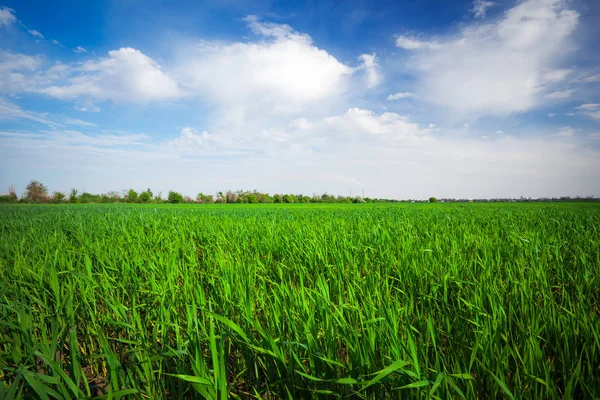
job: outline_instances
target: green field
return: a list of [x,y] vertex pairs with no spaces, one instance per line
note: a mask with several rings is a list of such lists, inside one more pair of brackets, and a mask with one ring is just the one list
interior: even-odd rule
[[518,204],[444,204],[260,206],[66,205],[6,205],[0,207],[0,398],[87,398],[96,396],[146,398],[370,398],[600,398],[600,205],[588,203]]

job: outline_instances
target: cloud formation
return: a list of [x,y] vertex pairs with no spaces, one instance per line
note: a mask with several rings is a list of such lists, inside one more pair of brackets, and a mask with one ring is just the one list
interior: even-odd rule
[[414,95],[413,93],[409,92],[401,92],[397,93],[388,95],[387,99],[388,101],[392,101],[401,99],[413,97]]
[[15,22],[16,18],[14,14],[14,10],[3,6],[4,7],[0,7],[0,27],[4,26],[8,26]]
[[109,57],[87,62],[68,68],[70,74],[65,84],[52,86],[41,89],[39,91],[50,96],[62,99],[72,99],[85,98],[102,101],[110,100],[119,103],[125,102],[142,103],[159,100],[169,100],[179,98],[184,94],[177,81],[162,71],[158,63],[138,50],[131,48],[122,48],[109,52]]
[[422,40],[415,36],[401,35],[396,38],[396,46],[408,50],[438,50],[443,48],[443,45],[434,40],[430,41]]
[[[269,107],[275,112],[287,112],[300,110],[306,104],[331,98],[344,89],[345,79],[353,73],[353,68],[345,65],[325,51],[314,46],[310,36],[296,32],[288,26],[262,22],[253,16],[245,18],[251,30],[262,40],[255,42],[237,42],[231,43],[201,42],[192,48],[186,47],[176,70],[186,86],[193,92],[219,105],[229,107]],[[368,72],[375,69],[374,58],[370,66],[365,66]],[[375,84],[377,79],[372,72],[370,83]]]
[[[482,115],[503,115],[530,110],[539,105],[543,98],[542,94],[564,79],[570,71],[558,67],[567,54],[573,32],[578,23],[579,13],[569,8],[569,3],[563,0],[525,0],[508,10],[497,21],[463,27],[457,35],[451,35],[443,39],[443,44],[435,47],[417,44],[411,45],[414,50],[428,50],[416,55],[416,60],[412,65],[417,81],[417,93],[419,97],[457,114],[477,116]],[[565,95],[568,91],[554,95]]]
[[44,39],[44,36],[38,31],[34,29],[30,29],[29,31],[28,29],[28,34],[29,32],[32,36],[37,37],[41,39]]
[[471,11],[474,15],[475,18],[485,18],[488,7],[489,8],[497,4],[491,1],[481,0],[475,0],[473,4],[473,7]]

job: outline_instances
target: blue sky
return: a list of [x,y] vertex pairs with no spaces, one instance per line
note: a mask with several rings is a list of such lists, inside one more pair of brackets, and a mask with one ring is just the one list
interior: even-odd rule
[[273,193],[278,192],[347,194],[364,192],[369,196],[402,198],[600,195],[600,55],[595,47],[600,37],[598,2],[557,0],[491,1],[276,2],[272,1],[166,2],[146,1],[83,2],[0,1],[0,189],[13,183],[20,194],[30,179],[41,180],[52,191],[84,190],[99,192],[152,188],[155,193],[176,190],[191,196],[229,189],[256,189]]

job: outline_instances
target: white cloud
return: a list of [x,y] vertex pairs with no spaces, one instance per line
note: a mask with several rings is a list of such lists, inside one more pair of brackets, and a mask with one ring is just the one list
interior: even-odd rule
[[430,123],[428,126],[429,129],[432,129],[436,127],[436,124]]
[[589,83],[593,83],[600,82],[600,74],[596,74],[596,75],[589,76],[583,79],[583,82]]
[[379,64],[377,63],[377,59],[375,54],[363,54],[358,58],[363,64],[358,68],[366,71],[367,85],[368,88],[373,88],[379,85],[383,79],[379,68]]
[[210,134],[205,131],[198,133],[194,128],[188,127],[184,127],[181,131],[179,137],[165,143],[167,147],[185,153],[193,154],[209,150],[228,148],[232,147],[233,143],[231,139],[214,134]]
[[469,123],[465,123],[464,122],[463,127],[468,128],[469,127]]
[[427,130],[419,127],[419,125],[411,121],[405,116],[390,112],[385,112],[379,115],[369,110],[357,108],[351,108],[344,114],[325,118],[321,124],[323,130],[329,132],[329,135],[336,135],[344,140],[348,140],[359,137],[367,138],[387,142],[413,141],[421,139]]
[[415,36],[401,35],[396,38],[396,46],[408,50],[440,50],[443,46],[436,41],[424,41]]
[[588,138],[592,140],[600,140],[600,132],[596,132],[588,134]]
[[58,46],[63,48],[65,47],[62,43],[55,39],[50,40],[52,41],[52,43]]
[[83,112],[92,112],[96,113],[101,111],[100,107],[94,104],[93,100],[89,99],[82,99],[77,102],[75,106],[74,105],[75,110]]
[[32,36],[42,38],[40,39],[44,39],[44,36],[38,31],[34,29],[27,30]]
[[470,11],[474,14],[475,18],[484,18],[486,14],[488,8],[489,8],[495,5],[496,3],[490,1],[480,0],[474,0],[473,7],[474,8]]
[[594,110],[598,108],[600,108],[600,104],[583,104],[575,108],[578,110]]
[[600,119],[600,104],[594,104],[590,103],[588,104],[583,104],[575,108],[577,110],[581,110],[583,114],[592,118],[596,119]]
[[86,53],[87,51],[86,49],[80,46],[77,46],[73,51],[77,53]]
[[[502,115],[529,110],[539,105],[543,99],[542,93],[567,76],[570,70],[556,68],[568,53],[572,33],[577,25],[579,14],[568,8],[569,3],[564,0],[525,0],[510,9],[497,21],[483,24],[475,24],[462,28],[458,34],[448,36],[437,49],[416,55],[414,67],[417,79],[417,95],[421,98],[444,107],[456,114],[479,116],[484,115]],[[413,46],[417,50],[423,47]]]
[[294,129],[309,130],[311,127],[311,125],[306,118],[299,118],[294,120],[293,120],[287,125],[291,128]]
[[[88,191],[99,192],[129,187],[151,187],[155,192],[173,190],[192,195],[200,191],[206,193],[229,189],[256,189],[270,192],[321,193],[325,191],[336,194],[359,193],[364,185],[366,196],[403,198],[454,197],[489,197],[548,196],[600,194],[600,151],[589,144],[590,136],[581,142],[575,135],[563,138],[540,135],[527,138],[506,135],[482,137],[488,134],[475,132],[469,137],[450,131],[443,135],[435,135],[403,116],[393,113],[375,113],[369,110],[354,108],[345,113],[324,118],[306,119],[305,129],[291,128],[289,121],[273,127],[277,134],[265,136],[264,140],[283,138],[285,142],[260,142],[260,152],[247,151],[252,142],[231,140],[241,132],[228,133],[227,138],[221,134],[202,132],[187,127],[174,139],[158,145],[149,144],[145,137],[83,134],[75,131],[1,133],[0,169],[9,166],[22,172],[23,176],[37,176],[53,190],[67,190],[89,181]],[[10,178],[0,174],[0,186],[11,183],[4,181]],[[66,172],[58,174],[43,174],[50,169]],[[249,135],[259,139],[260,134],[254,133]]]
[[263,36],[263,40],[256,42],[215,43],[201,42],[195,46],[182,48],[177,70],[178,74],[187,87],[196,94],[230,110],[235,109],[259,108],[262,113],[299,111],[307,104],[332,99],[346,88],[346,77],[353,75],[354,69],[343,64],[327,52],[314,46],[310,37],[292,30],[289,26],[261,22],[255,17],[245,18],[253,32]]
[[135,49],[129,48],[109,51],[109,57],[94,61],[89,61],[71,68],[71,75],[65,85],[59,86],[51,86],[39,90],[43,93],[61,99],[73,99],[84,98],[102,101],[109,100],[116,102],[138,102],[142,103],[150,101],[175,99],[184,95],[176,80],[166,74],[154,60]]
[[592,118],[596,119],[600,119],[600,110],[595,110],[597,111],[592,111],[584,114]]
[[573,128],[569,127],[562,127],[557,134],[554,135],[556,136],[566,138],[570,138],[574,136],[575,131]]
[[548,113],[547,116],[549,117],[553,117],[556,115],[553,113]]
[[414,96],[413,93],[409,92],[401,92],[394,94],[390,94],[387,98],[388,101],[390,101],[402,99],[412,97]]
[[556,91],[545,95],[546,98],[551,99],[562,99],[569,98],[574,91],[575,90],[563,90],[561,91]]
[[34,84],[33,74],[40,67],[42,60],[40,57],[0,50],[0,93],[16,93],[31,89]]
[[497,129],[496,134],[504,134],[504,131],[500,130],[498,130]]
[[0,98],[0,120],[11,121],[28,120],[44,124],[50,126],[55,126],[60,125],[47,118],[46,114],[37,113],[24,110],[19,106],[4,99]]
[[7,7],[0,7],[0,27],[4,26],[8,26],[16,21],[16,18],[14,14],[14,10]]
[[91,135],[72,130],[64,130],[58,131],[54,131],[41,131],[48,136],[47,137],[49,141],[65,145],[67,144],[74,145],[88,145],[104,147],[115,147],[128,146],[143,145],[148,136],[141,134],[130,133],[118,134],[107,134]]
[[66,118],[64,121],[64,123],[71,125],[75,125],[92,127],[98,126],[96,124],[85,121],[79,119],[71,118]]

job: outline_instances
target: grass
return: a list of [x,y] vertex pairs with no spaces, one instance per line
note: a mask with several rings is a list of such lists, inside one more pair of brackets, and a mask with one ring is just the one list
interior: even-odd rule
[[255,206],[59,205],[6,205],[0,207],[0,398],[210,398],[450,398],[600,398],[600,205],[571,203],[567,204],[450,204]]

